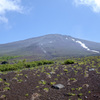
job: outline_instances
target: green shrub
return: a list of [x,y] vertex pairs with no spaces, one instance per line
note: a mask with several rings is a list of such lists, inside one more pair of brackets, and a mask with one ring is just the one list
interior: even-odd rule
[[65,59],[64,64],[74,64],[74,61],[69,59],[67,60],[66,61]]
[[29,68],[38,66],[48,64],[53,64],[55,62],[52,61],[44,60],[42,61],[38,61],[28,62],[22,61],[18,61],[18,63],[12,64],[6,64],[0,65],[0,71],[3,71],[1,72],[6,71],[11,71],[25,68]]
[[43,65],[42,61],[35,61],[36,65],[38,66]]

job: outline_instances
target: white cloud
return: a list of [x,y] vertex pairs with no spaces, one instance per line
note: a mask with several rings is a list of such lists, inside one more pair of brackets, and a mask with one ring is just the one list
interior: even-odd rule
[[3,23],[8,23],[8,19],[4,16],[0,16],[0,21],[5,22]]
[[10,11],[14,11],[17,12],[22,13],[23,7],[21,5],[21,0],[0,0],[0,22],[3,21],[1,22],[8,23],[8,18],[6,17],[6,13]]
[[93,11],[99,13],[100,11],[100,0],[74,0],[75,4],[78,5],[85,5],[90,7],[90,9],[91,7]]

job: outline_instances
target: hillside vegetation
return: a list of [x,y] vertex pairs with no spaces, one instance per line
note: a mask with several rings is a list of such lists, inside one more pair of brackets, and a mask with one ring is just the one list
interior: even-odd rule
[[[32,68],[37,66],[49,64],[53,64],[55,62],[51,61],[45,60],[38,61],[26,62],[25,58],[24,60],[21,61],[21,60],[18,61],[14,60],[14,64],[1,64],[0,67],[0,71],[4,72],[5,71],[11,71],[23,69],[28,68]],[[12,56],[11,58],[13,58]],[[10,57],[9,56],[9,58],[10,58]]]
[[5,61],[9,61],[7,60],[13,59],[21,56],[1,56],[0,58],[0,62]]

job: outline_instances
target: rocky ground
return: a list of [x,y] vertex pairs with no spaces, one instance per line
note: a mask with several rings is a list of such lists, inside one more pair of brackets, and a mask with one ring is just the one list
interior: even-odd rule
[[[2,73],[0,75],[0,100],[100,100],[100,65],[99,67],[100,62],[99,61],[89,60],[90,61],[81,62],[69,65],[63,65],[60,63],[56,63],[52,65],[40,66],[36,68],[32,69],[28,69],[20,71],[20,70],[18,71]],[[58,88],[54,86],[58,84]],[[62,85],[62,87],[59,87],[59,84]]]

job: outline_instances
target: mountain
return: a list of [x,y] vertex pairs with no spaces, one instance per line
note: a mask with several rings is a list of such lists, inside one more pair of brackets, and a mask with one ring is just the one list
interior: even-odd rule
[[29,39],[15,42],[4,44],[0,44],[0,56],[7,55],[21,55],[39,57],[52,57],[50,58],[58,57],[73,56],[77,56],[94,55],[100,55],[100,43],[93,42],[80,39],[65,35],[55,34],[50,34],[48,35],[47,35],[39,37]]

